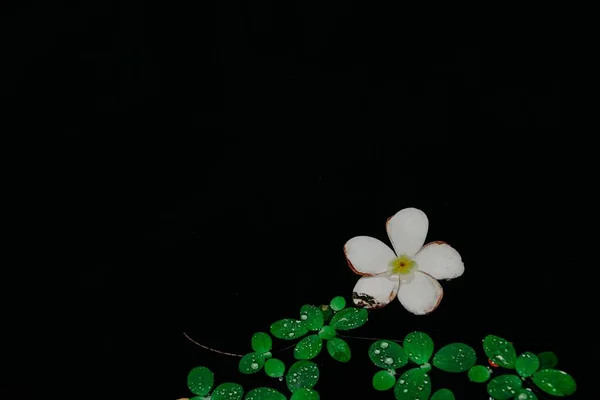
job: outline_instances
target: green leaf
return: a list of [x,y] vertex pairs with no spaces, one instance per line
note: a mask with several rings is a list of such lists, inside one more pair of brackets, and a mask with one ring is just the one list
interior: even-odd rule
[[292,319],[283,319],[276,322],[271,325],[270,330],[273,336],[280,339],[285,340],[292,340],[304,336],[308,331],[305,326],[301,321]]
[[479,365],[475,365],[469,369],[468,373],[468,377],[470,381],[478,383],[484,383],[489,379],[491,374],[489,368],[485,366]]
[[415,332],[408,333],[403,342],[404,351],[406,352],[409,359],[420,365],[428,362],[434,350],[434,344],[432,339],[426,333],[415,331]]
[[381,370],[376,373],[373,377],[372,384],[375,389],[381,391],[389,390],[395,385],[396,381],[395,375],[390,372],[391,371],[385,370]]
[[476,362],[477,357],[474,349],[466,344],[460,343],[455,343],[444,346],[437,352],[433,359],[433,365],[442,370],[448,372],[458,373],[466,371],[472,367]]
[[319,400],[320,396],[318,392],[313,389],[304,388],[300,388],[295,392],[293,393],[291,399],[289,400]]
[[517,357],[516,352],[512,344],[506,340],[500,337],[492,335],[489,335],[484,338],[483,343],[484,352],[490,360],[499,366],[512,369],[515,365]]
[[436,391],[432,396],[430,400],[455,400],[455,396],[454,396],[453,392],[448,389],[443,388]]
[[210,396],[211,400],[242,400],[244,391],[242,386],[236,383],[222,383],[216,388]]
[[265,362],[264,369],[265,367],[265,372],[268,376],[278,378],[283,376],[285,372],[285,364],[280,360],[275,358],[271,358]]
[[363,325],[367,322],[368,317],[368,313],[366,309],[360,308],[356,308],[352,307],[350,308],[346,308],[338,312],[333,316],[329,325],[338,330],[349,330],[357,328]]
[[264,366],[265,360],[261,353],[248,353],[242,357],[240,361],[238,366],[241,373],[246,374],[252,374],[258,372]]
[[346,305],[346,301],[344,297],[340,296],[338,296],[333,299],[332,299],[330,303],[330,307],[335,311],[339,311],[343,309]]
[[323,313],[320,308],[315,306],[309,305],[305,305],[301,307],[300,315],[300,319],[306,328],[307,330],[314,331],[320,330],[324,324],[324,317]]
[[516,375],[502,375],[493,379],[488,383],[487,387],[487,391],[490,396],[495,399],[500,400],[505,400],[515,396],[516,392],[521,388],[522,384],[521,378]]
[[262,332],[256,332],[252,337],[251,342],[251,346],[254,351],[260,353],[264,353],[270,351],[272,347],[272,340],[270,336],[266,333]]
[[289,390],[293,393],[301,388],[305,388],[312,389],[317,383],[319,376],[319,370],[317,366],[313,361],[301,360],[292,365],[286,376],[286,382]]
[[531,376],[534,372],[538,370],[540,363],[538,357],[533,353],[529,352],[525,352],[518,357],[516,361],[515,366],[516,370],[521,377],[525,378]]
[[321,352],[322,348],[322,339],[317,335],[311,335],[304,338],[297,343],[294,350],[294,357],[299,360],[306,360],[311,359],[315,357]]
[[429,399],[431,391],[431,382],[428,374],[423,368],[413,368],[402,374],[398,380],[394,388],[394,394],[397,400],[406,400]]
[[552,395],[562,397],[572,395],[576,390],[576,381],[568,374],[566,372],[554,369],[544,369],[534,373],[532,376],[532,381],[542,390]]
[[327,350],[331,357],[340,362],[348,362],[351,357],[351,352],[350,348],[347,343],[343,340],[339,338],[334,338],[327,341]]
[[193,393],[200,396],[204,396],[210,392],[214,384],[214,376],[213,372],[209,369],[205,367],[199,366],[201,367],[196,367],[191,370],[188,375],[187,382],[189,390]]
[[246,395],[245,400],[286,400],[285,396],[276,390],[271,388],[265,387],[261,387],[250,390]]
[[552,352],[542,352],[537,355],[538,359],[539,359],[540,363],[539,369],[548,369],[553,368],[558,364],[558,360],[556,355]]
[[514,398],[514,400],[537,400],[537,396],[529,389],[519,389],[516,394]]
[[370,347],[368,353],[371,360],[377,367],[388,369],[397,369],[405,366],[408,362],[408,358],[405,352],[400,345],[394,342],[385,340],[381,340],[373,343]]
[[324,322],[326,322],[330,320],[333,317],[334,313],[334,312],[329,305],[321,305],[321,307],[320,307],[324,317]]

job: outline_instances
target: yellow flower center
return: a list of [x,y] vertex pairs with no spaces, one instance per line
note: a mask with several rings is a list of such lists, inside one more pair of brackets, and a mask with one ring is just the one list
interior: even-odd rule
[[403,275],[409,274],[417,266],[416,262],[406,255],[404,254],[394,259],[389,263],[390,271],[392,274]]

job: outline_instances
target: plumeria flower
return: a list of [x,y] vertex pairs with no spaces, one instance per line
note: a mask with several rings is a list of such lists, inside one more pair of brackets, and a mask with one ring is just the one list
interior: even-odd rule
[[427,314],[436,309],[443,296],[443,289],[437,280],[444,279],[449,280],[461,276],[464,271],[464,265],[458,252],[446,243],[439,241],[431,242],[423,246],[427,234],[429,222],[424,212],[415,208],[405,208],[386,221],[386,229],[394,250],[378,239],[366,236],[358,236],[351,239],[344,246],[345,256],[351,269],[357,274],[362,276],[353,289],[353,301],[357,306],[371,309],[380,308],[387,305],[396,297],[409,312],[419,315]]

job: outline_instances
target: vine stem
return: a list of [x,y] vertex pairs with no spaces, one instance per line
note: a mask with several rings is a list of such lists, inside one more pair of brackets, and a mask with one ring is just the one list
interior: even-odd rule
[[[200,343],[191,338],[187,333],[183,332],[184,337],[194,344],[206,350],[219,354],[224,355],[241,358],[244,355],[240,354],[227,352],[215,349]],[[395,340],[376,338],[356,336],[340,335],[336,335],[339,337],[351,339],[368,340],[373,341],[382,340],[386,340],[396,342],[400,342],[400,340]],[[294,347],[295,343],[286,347],[277,350],[278,352],[287,350]]]
[[204,345],[194,340],[188,335],[184,332],[183,333],[183,334],[189,341],[202,348],[209,351],[219,354],[241,358],[243,355],[235,353],[231,353],[218,350]]

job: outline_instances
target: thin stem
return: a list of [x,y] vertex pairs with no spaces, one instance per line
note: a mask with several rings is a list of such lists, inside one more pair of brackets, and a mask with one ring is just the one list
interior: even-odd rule
[[338,337],[352,339],[368,340],[372,341],[385,340],[395,342],[402,342],[402,340],[385,339],[381,338],[364,337],[358,336],[338,335],[336,336]]
[[236,357],[243,357],[243,355],[239,354],[226,352],[215,349],[209,347],[199,343],[194,340],[184,332],[183,334],[189,341],[202,348],[209,351],[219,354],[231,356]]

